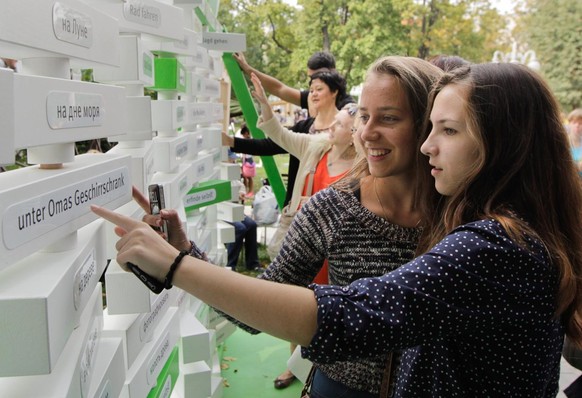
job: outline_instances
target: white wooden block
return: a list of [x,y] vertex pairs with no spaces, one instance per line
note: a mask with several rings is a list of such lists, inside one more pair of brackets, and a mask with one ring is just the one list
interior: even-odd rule
[[157,378],[168,359],[178,341],[179,335],[179,321],[176,308],[170,308],[155,330],[153,339],[146,344],[127,373],[126,383],[128,392],[130,398],[145,397],[156,384]]
[[13,92],[3,92],[14,103],[13,108],[0,111],[3,118],[12,110],[14,117],[14,144],[16,148],[25,148],[93,139],[123,134],[127,128],[126,99],[125,88],[109,85],[20,74],[13,74]]
[[207,49],[197,44],[196,50],[194,55],[190,57],[179,57],[182,63],[183,58],[183,65],[187,68],[191,69],[196,68],[209,69],[209,55]]
[[211,111],[210,104],[206,102],[199,102],[195,103],[189,103],[189,125],[194,125],[206,123],[210,122],[211,118]]
[[180,374],[175,389],[180,396],[184,398],[207,398],[212,395],[211,374],[211,370],[203,360],[195,363],[184,364],[180,364]]
[[198,157],[199,152],[205,149],[204,134],[201,132],[196,130],[194,131],[190,131],[185,134],[188,138],[189,146],[189,150],[188,159],[194,159]]
[[189,106],[187,102],[178,100],[165,100],[159,99],[151,102],[152,129],[156,131],[162,131],[167,133],[183,127],[188,123],[188,112]]
[[[103,320],[102,315],[101,287],[99,283],[91,296],[89,303],[83,312],[81,319],[80,327],[76,329],[69,339],[56,366],[50,374],[33,376],[0,378],[0,387],[3,396],[14,398],[21,398],[36,397],[40,395],[44,398],[75,398],[87,396],[92,377],[95,370],[96,354],[98,350]],[[28,348],[22,347],[23,354]],[[32,351],[32,355],[38,354]]]
[[151,311],[151,303],[153,294],[133,273],[124,271],[117,262],[116,260],[112,260],[109,265],[105,274],[105,279],[108,313],[114,315],[122,314],[145,313]]
[[155,300],[151,306],[152,310],[149,312],[137,314],[111,315],[106,311],[104,315],[104,336],[114,337],[118,337],[122,338],[124,350],[124,354],[126,369],[130,368],[146,343],[152,339],[153,333],[162,318],[170,307],[172,300],[175,297],[174,290],[164,290]]
[[148,141],[144,141],[138,147],[130,147],[126,146],[126,143],[121,143],[110,149],[107,153],[123,156],[126,155],[131,156],[131,161],[132,183],[142,192],[147,192],[147,187],[152,178],[155,171],[155,167],[153,145],[151,139],[151,131],[150,131]]
[[100,339],[95,365],[95,369],[87,397],[92,398],[119,397],[124,383],[126,374],[124,364],[122,345],[121,339],[117,338],[104,338]]
[[218,148],[222,146],[222,141],[221,143],[222,138],[221,134],[222,130],[222,126],[216,123],[208,126],[198,128],[203,133],[204,137],[204,142],[203,149],[213,149]]
[[15,149],[16,151],[14,134],[15,128],[15,117],[14,104],[12,96],[6,94],[14,92],[14,82],[13,78],[14,72],[8,69],[0,69],[0,91],[5,94],[0,96],[0,137],[2,144],[0,147],[0,165],[4,165],[13,164],[15,160]]
[[185,311],[180,317],[180,333],[181,337],[180,344],[180,355],[181,363],[190,363],[209,359],[210,355],[209,336],[209,332],[195,316],[195,315],[188,311]]
[[230,224],[226,222],[219,220],[216,225],[216,229],[217,231],[219,244],[225,244],[230,243],[235,241],[235,227]]
[[104,249],[104,240],[103,220],[98,220],[79,230],[76,247],[70,251],[56,253],[38,252],[0,273],[0,311],[2,315],[0,323],[0,376],[18,376],[44,374],[50,373],[54,368],[73,329],[79,326],[81,315],[97,285],[106,265]]
[[221,96],[220,82],[214,78],[202,78],[201,82],[201,86],[200,95],[207,98],[211,100],[219,100]]
[[208,179],[213,172],[215,162],[212,154],[206,153],[204,154],[200,153],[197,158],[191,161],[191,165],[192,165],[189,183],[192,186],[197,183]]
[[222,377],[216,376],[212,376],[211,381],[211,394],[210,398],[222,398],[224,393],[224,381]]
[[93,76],[96,81],[101,83],[124,84],[141,84],[147,86],[153,86],[155,77],[154,62],[154,55],[143,45],[141,37],[134,35],[123,35],[119,37],[121,61],[119,67],[103,66],[97,66],[93,68]]
[[158,1],[150,0],[92,0],[91,4],[117,19],[119,22],[119,31],[131,33],[146,33],[167,40],[183,40],[183,10],[170,4]]
[[[112,65],[119,65],[118,24],[115,19],[81,1],[75,0],[58,1],[46,0],[3,0],[2,5],[2,13],[0,13],[0,39],[3,57],[19,59],[60,55],[79,60],[79,66],[91,66],[87,61]],[[33,29],[22,27],[35,27]]]
[[241,176],[241,165],[238,163],[233,163],[221,162],[220,167],[220,178],[224,180],[235,181],[240,180]]
[[28,255],[58,241],[98,218],[90,209],[91,204],[115,208],[131,200],[130,158],[104,154],[77,155],[75,162],[68,164],[61,169],[51,170],[42,170],[36,167],[29,167],[0,174],[0,213],[2,228],[2,237],[0,245],[0,270]]
[[192,30],[185,28],[183,30],[182,39],[157,43],[159,42],[150,43],[150,49],[155,53],[164,56],[176,56],[191,57],[196,55],[197,51],[197,43],[201,40],[201,36]]
[[167,173],[175,172],[183,161],[187,158],[189,150],[189,141],[187,135],[180,135],[176,137],[155,137],[153,141],[155,165],[154,166],[156,171]]
[[238,203],[226,202],[222,202],[217,204],[217,219],[231,222],[235,222],[242,221],[245,216],[244,209],[244,205]]
[[182,200],[193,184],[191,181],[194,173],[193,165],[190,163],[182,163],[175,173],[156,172],[152,178],[151,183],[162,184],[164,189],[166,208],[176,208],[182,205]]

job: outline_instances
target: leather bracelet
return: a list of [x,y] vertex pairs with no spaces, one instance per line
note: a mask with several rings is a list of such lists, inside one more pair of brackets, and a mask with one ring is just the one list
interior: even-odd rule
[[165,278],[164,284],[164,288],[167,289],[171,289],[173,285],[172,286],[172,281],[175,271],[182,260],[185,256],[189,254],[189,251],[185,250],[182,250],[177,256],[172,264],[168,273]]

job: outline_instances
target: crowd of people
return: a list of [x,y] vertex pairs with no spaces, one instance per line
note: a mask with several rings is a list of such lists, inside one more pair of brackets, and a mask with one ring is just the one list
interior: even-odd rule
[[[309,397],[471,397],[475,396],[556,397],[564,339],[574,346],[582,344],[582,194],[579,173],[582,156],[582,112],[572,111],[566,128],[556,101],[546,82],[536,73],[519,64],[472,64],[460,58],[442,56],[426,61],[413,57],[391,56],[379,58],[369,67],[357,107],[329,53],[317,53],[308,61],[309,91],[295,90],[249,66],[242,54],[235,55],[243,71],[250,76],[261,112],[258,125],[269,138],[261,140],[223,136],[223,143],[235,153],[262,156],[290,152],[289,176],[285,206],[290,222],[271,264],[255,279],[207,263],[204,254],[188,239],[176,211],[168,210],[139,221],[94,205],[93,212],[117,225],[119,265],[131,262],[156,279],[180,287],[217,309],[250,333],[262,331],[300,345],[302,356],[314,362],[309,384]],[[265,91],[309,110],[310,117],[286,129],[268,103]],[[150,227],[165,218],[174,237],[168,244]],[[288,370],[274,381],[275,388],[286,388],[295,378]]]

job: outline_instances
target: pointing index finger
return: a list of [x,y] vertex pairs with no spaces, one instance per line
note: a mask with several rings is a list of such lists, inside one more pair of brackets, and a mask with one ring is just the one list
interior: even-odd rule
[[140,222],[124,215],[115,212],[100,206],[91,205],[91,210],[96,214],[110,222],[128,231],[133,229],[140,225]]
[[142,193],[136,186],[132,186],[132,194],[133,198],[138,204],[146,213],[146,214],[150,214],[149,201],[149,199],[145,196]]

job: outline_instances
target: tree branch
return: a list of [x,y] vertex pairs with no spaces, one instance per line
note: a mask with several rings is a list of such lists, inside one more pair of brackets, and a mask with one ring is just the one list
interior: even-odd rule
[[268,15],[268,18],[271,26],[272,32],[271,36],[273,41],[274,41],[277,46],[288,54],[292,54],[292,50],[282,45],[278,40],[276,36],[276,28],[274,23],[270,15]]

